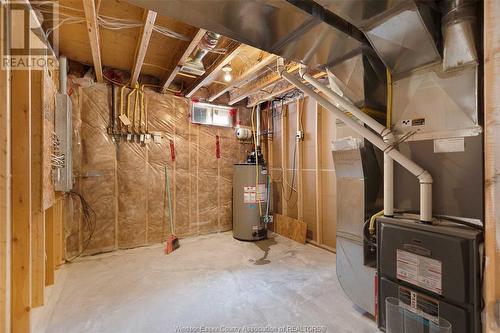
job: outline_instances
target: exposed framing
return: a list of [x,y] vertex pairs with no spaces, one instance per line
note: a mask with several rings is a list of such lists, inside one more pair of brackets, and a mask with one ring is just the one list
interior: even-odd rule
[[97,82],[103,82],[102,60],[101,59],[100,42],[98,25],[97,20],[97,12],[94,0],[83,0],[83,5],[86,21],[87,28],[91,49],[93,61]]
[[211,102],[213,101],[227,92],[254,79],[259,73],[261,70],[269,65],[275,60],[276,62],[277,56],[269,54],[267,56],[249,68],[243,73],[235,80],[229,84],[224,88],[213,94],[207,100]]
[[31,297],[31,220],[32,216],[31,199],[31,98],[31,70],[17,70],[12,72],[12,87],[11,91],[12,111],[12,132],[17,134],[12,139],[12,240],[12,270],[11,313],[11,330],[15,333],[29,333],[31,328],[30,323]]
[[40,70],[36,70],[31,72],[31,143],[32,147],[31,152],[31,184],[32,188],[31,192],[32,208],[32,233],[31,237],[32,241],[32,287],[31,306],[34,307],[42,306],[44,302],[45,273],[45,225],[43,208],[42,204],[43,180],[43,121],[44,117],[43,112],[43,93],[44,73]]
[[188,58],[198,45],[201,40],[207,31],[203,29],[199,29],[177,62],[177,65],[171,73],[167,76],[162,85],[162,90],[161,88],[162,93],[166,93],[170,85],[180,70],[181,66]]
[[485,253],[486,256],[484,284],[485,292],[485,319],[483,323],[483,330],[487,333],[499,332],[500,324],[500,241],[499,237],[500,223],[499,201],[500,197],[500,184],[498,174],[500,167],[500,102],[497,97],[500,86],[500,55],[497,51],[500,47],[500,28],[497,22],[500,15],[500,3],[496,1],[484,1],[484,100],[485,134],[484,138],[485,162]]
[[138,42],[135,53],[134,64],[131,74],[131,79],[130,84],[132,87],[136,85],[139,77],[148,47],[151,36],[154,26],[157,14],[156,12],[150,10],[146,10],[144,14],[144,22],[140,32]]
[[216,75],[219,74],[223,67],[231,61],[244,49],[244,45],[240,44],[240,45],[228,53],[224,59],[214,67],[211,71],[206,73],[193,87],[188,90],[185,96],[189,98],[195,94],[200,88],[208,84],[214,80]]
[[[247,97],[267,88],[281,79],[279,73],[275,72],[271,72],[249,83],[243,88],[235,89],[230,92],[230,99],[228,103],[230,106],[242,100]],[[299,64],[294,64],[289,67],[287,71],[291,73],[299,69]]]

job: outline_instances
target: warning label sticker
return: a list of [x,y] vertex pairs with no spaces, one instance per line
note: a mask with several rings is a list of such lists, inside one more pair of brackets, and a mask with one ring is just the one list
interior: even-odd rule
[[412,253],[397,249],[397,278],[428,290],[438,294],[442,294],[442,263],[437,260],[425,257]]
[[244,198],[243,196],[244,203],[249,204],[254,204],[258,202],[263,202],[266,200],[267,196],[267,191],[266,184],[258,184],[257,193],[256,192],[256,187],[254,186],[244,186],[244,194],[243,192]]

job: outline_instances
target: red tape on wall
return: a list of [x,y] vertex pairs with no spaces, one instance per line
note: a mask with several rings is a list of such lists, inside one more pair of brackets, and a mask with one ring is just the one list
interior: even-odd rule
[[220,151],[220,140],[219,135],[216,135],[216,158],[219,159],[220,159],[221,156]]
[[170,150],[171,160],[174,161],[175,161],[175,150],[174,141],[172,140],[170,140]]

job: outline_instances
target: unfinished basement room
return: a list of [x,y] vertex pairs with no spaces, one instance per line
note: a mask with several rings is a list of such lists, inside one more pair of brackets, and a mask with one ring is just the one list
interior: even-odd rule
[[0,0],[0,333],[281,333],[500,333],[500,22],[500,0]]

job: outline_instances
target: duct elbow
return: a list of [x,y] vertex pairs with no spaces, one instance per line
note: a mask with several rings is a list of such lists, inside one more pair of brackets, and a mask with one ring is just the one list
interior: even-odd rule
[[307,67],[305,65],[301,64],[299,68],[299,74],[302,79],[306,73],[307,69]]
[[390,129],[386,128],[384,128],[384,130],[380,134],[382,137],[385,143],[389,144],[390,145],[394,144],[396,140],[395,141],[395,137],[393,133]]
[[277,60],[277,69],[278,73],[282,78],[282,74],[285,69],[284,63],[284,59],[280,57]]
[[418,177],[420,184],[431,184],[433,183],[433,179],[429,172],[424,170],[424,172],[418,176]]

